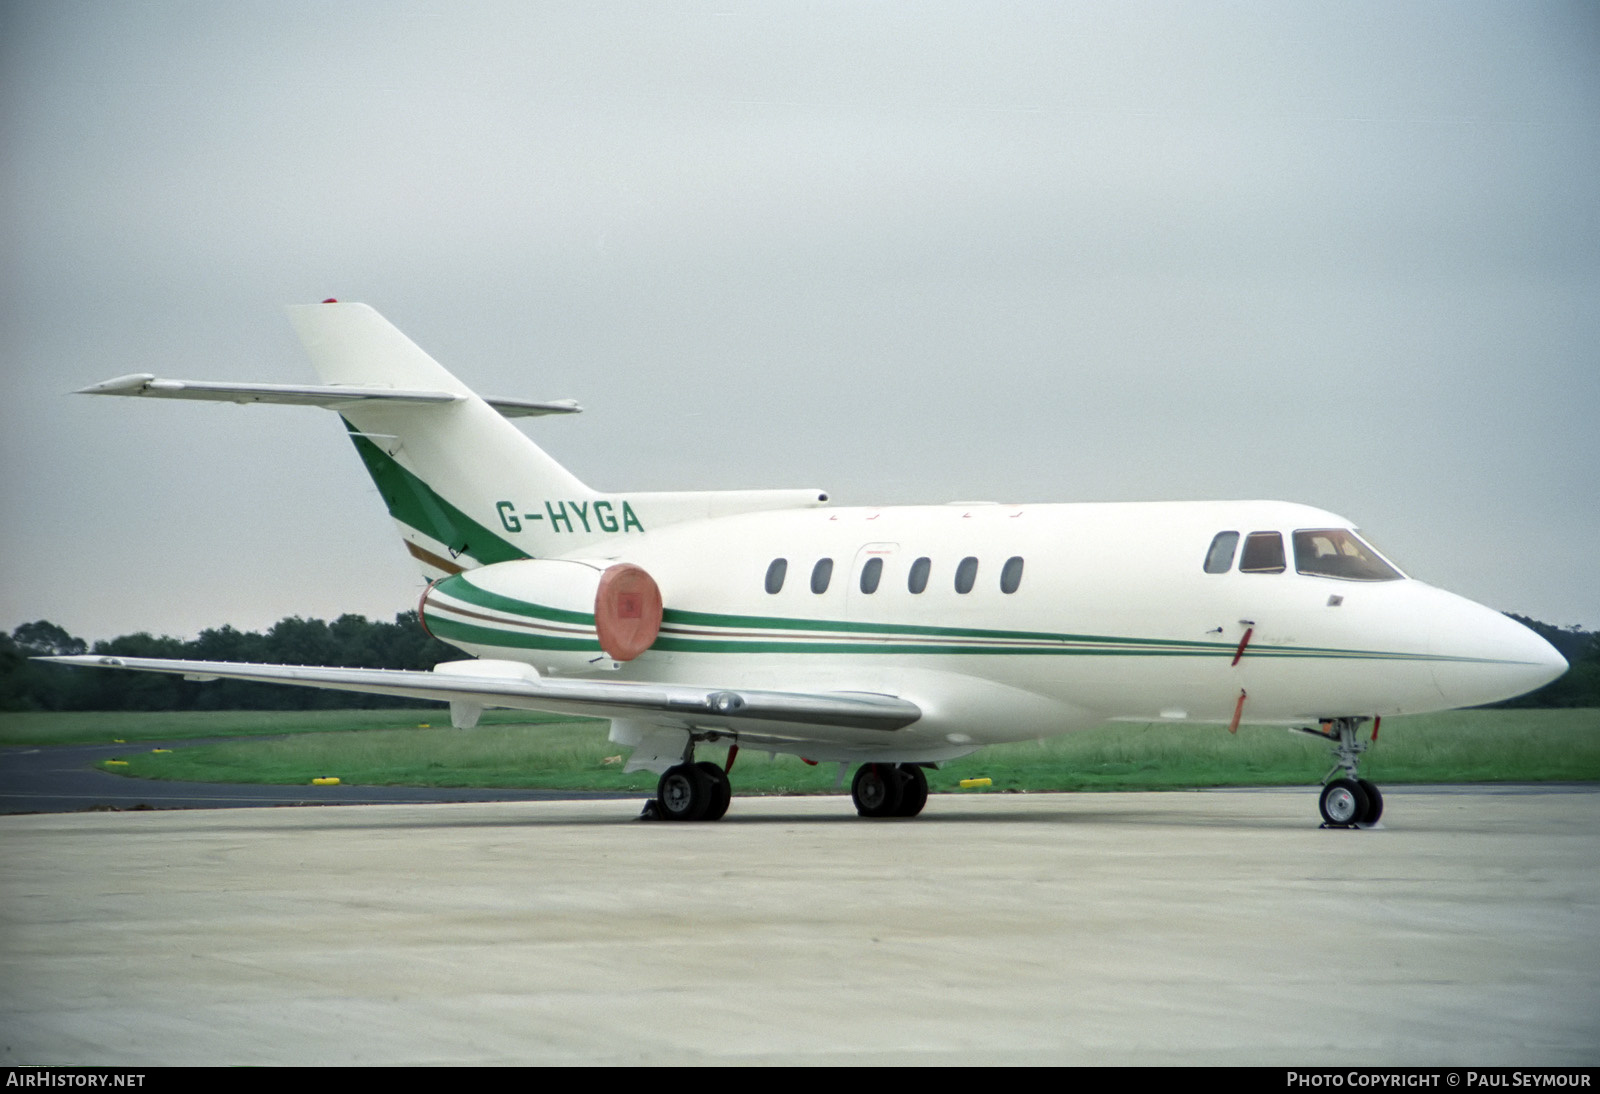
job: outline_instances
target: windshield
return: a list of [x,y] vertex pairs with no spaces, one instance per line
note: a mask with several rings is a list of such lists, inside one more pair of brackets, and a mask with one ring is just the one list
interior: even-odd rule
[[1360,581],[1386,581],[1403,579],[1403,575],[1383,560],[1350,530],[1342,529],[1297,530],[1292,537],[1297,573]]

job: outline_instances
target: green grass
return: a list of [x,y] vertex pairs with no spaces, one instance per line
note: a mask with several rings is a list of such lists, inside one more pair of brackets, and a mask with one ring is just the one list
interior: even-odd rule
[[[128,749],[120,773],[156,778],[296,784],[331,775],[353,784],[590,789],[652,791],[656,778],[648,773],[622,774],[622,749],[607,740],[603,723],[552,719],[537,723],[526,713],[506,712],[471,731],[417,727],[429,718],[424,711],[274,714],[283,737],[197,746],[164,753]],[[1115,724],[1041,741],[990,747],[929,774],[933,790],[954,790],[962,778],[988,777],[996,791],[1172,789],[1198,786],[1315,784],[1332,764],[1329,747],[1311,736],[1286,730],[1244,727],[1234,736],[1221,727]],[[1380,783],[1503,781],[1600,781],[1600,708],[1553,710],[1476,710],[1386,719],[1377,745],[1362,762],[1362,774]],[[740,793],[821,793],[835,790],[838,767],[745,750],[736,762],[735,785]],[[192,736],[220,736],[216,725],[200,732],[206,717],[229,722],[233,715],[195,716]],[[383,729],[340,724],[340,732],[314,732],[344,718]],[[721,762],[723,749],[706,747],[700,756]]]
[[[281,711],[154,712],[0,712],[0,746],[113,743],[119,741],[180,740],[215,737],[254,736],[377,729],[449,724],[448,712],[443,706],[418,709]],[[522,711],[490,711],[483,716],[484,724],[507,723],[571,722],[569,717]]]
[[[988,776],[996,786],[1014,789],[1162,789],[1201,786],[1315,784],[1333,764],[1330,746],[1316,737],[1290,730],[1246,726],[1230,736],[1223,727],[1117,724],[1045,741],[995,746],[947,765],[942,772],[952,779]],[[1576,781],[1600,781],[1600,708],[1554,710],[1470,710],[1384,719],[1377,743],[1363,756],[1360,773],[1378,783]]]

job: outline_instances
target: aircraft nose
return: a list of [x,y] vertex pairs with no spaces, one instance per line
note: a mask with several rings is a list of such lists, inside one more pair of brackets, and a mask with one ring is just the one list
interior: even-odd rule
[[1452,707],[1474,706],[1509,699],[1536,689],[1560,677],[1568,668],[1567,662],[1555,648],[1529,628],[1492,609],[1461,599],[1456,612],[1441,613],[1436,625],[1434,674],[1436,686]]

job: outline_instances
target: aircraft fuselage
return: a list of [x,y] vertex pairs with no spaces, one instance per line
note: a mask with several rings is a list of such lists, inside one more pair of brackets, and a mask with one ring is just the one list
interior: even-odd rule
[[[732,662],[748,686],[876,693],[908,698],[923,709],[921,721],[895,735],[897,759],[930,758],[991,743],[1045,736],[1110,720],[1303,725],[1335,717],[1418,713],[1486,702],[1520,693],[1550,677],[1552,650],[1527,629],[1483,606],[1401,575],[1376,581],[1298,572],[1293,533],[1352,527],[1336,514],[1292,503],[1248,501],[1034,505],[973,504],[764,512],[673,525],[580,557],[502,562],[445,579],[424,597],[422,617],[435,635],[478,657],[525,662],[544,674],[712,684],[727,678]],[[594,600],[585,576],[620,562],[640,566],[657,581],[665,609],[659,636],[650,648],[626,663],[607,657],[582,613]],[[1243,539],[1269,532],[1281,537],[1285,564],[1277,571],[1205,570],[1210,544],[1230,530]]]

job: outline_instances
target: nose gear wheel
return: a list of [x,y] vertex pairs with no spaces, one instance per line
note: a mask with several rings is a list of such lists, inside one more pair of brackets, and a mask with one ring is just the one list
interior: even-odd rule
[[1358,760],[1376,738],[1376,722],[1371,740],[1361,740],[1356,733],[1368,718],[1342,717],[1325,721],[1320,728],[1303,730],[1332,742],[1336,762],[1325,778],[1326,784],[1318,801],[1325,827],[1355,828],[1377,824],[1383,812],[1383,797],[1376,784],[1358,776]]

